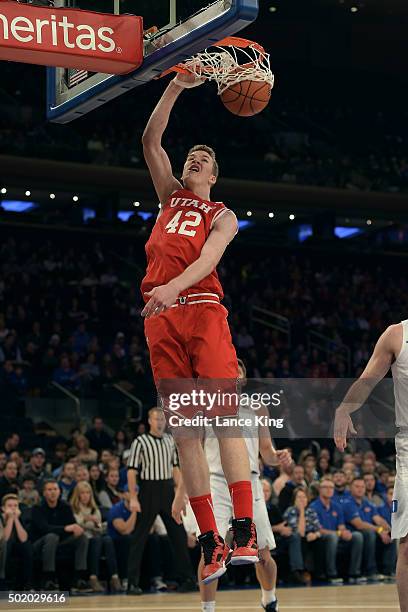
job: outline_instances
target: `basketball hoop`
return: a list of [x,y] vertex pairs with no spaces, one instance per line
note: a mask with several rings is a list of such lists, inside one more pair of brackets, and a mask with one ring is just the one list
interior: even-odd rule
[[212,51],[207,49],[197,54],[182,64],[178,64],[160,76],[164,76],[172,71],[187,74],[193,74],[198,78],[216,82],[218,89],[218,95],[222,95],[226,90],[238,83],[245,81],[252,81],[266,83],[272,88],[274,83],[274,77],[270,65],[270,56],[261,45],[252,41],[236,37],[227,37],[209,49],[217,49]]

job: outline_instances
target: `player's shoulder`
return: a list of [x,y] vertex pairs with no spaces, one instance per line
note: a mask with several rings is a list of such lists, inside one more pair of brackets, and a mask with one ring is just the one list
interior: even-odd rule
[[235,232],[234,236],[238,233],[239,227],[238,220],[236,215],[233,210],[227,207],[224,203],[216,202],[215,204],[216,206],[213,211],[213,213],[211,225],[211,229],[217,224],[218,227],[223,226],[229,231],[231,227]]
[[380,341],[383,347],[395,353],[393,354],[398,354],[400,351],[403,337],[405,321],[389,325],[381,336]]

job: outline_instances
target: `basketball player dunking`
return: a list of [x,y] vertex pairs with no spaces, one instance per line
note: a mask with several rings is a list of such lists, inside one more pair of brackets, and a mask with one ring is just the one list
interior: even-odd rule
[[[178,75],[168,86],[152,114],[143,135],[144,154],[161,206],[161,210],[146,246],[147,271],[140,288],[146,303],[142,313],[145,318],[145,331],[155,383],[160,393],[160,381],[191,379],[212,379],[236,381],[238,376],[238,364],[227,321],[227,312],[220,302],[224,294],[215,269],[226,248],[238,231],[237,217],[224,204],[210,201],[210,191],[217,179],[218,169],[214,151],[205,145],[197,145],[189,151],[183,170],[181,182],[174,177],[169,159],[161,143],[173,107],[182,90],[202,84],[194,75]],[[255,526],[253,522],[252,497],[248,452],[243,438],[232,435],[220,438],[220,451],[223,470],[228,482],[234,510],[232,554],[217,531],[210,490],[209,472],[199,435],[178,435],[176,439],[184,485],[201,532],[200,541],[205,562],[201,577],[206,583],[216,579],[226,571],[225,561],[231,555],[231,564],[252,563],[259,561]],[[185,495],[174,500],[174,514],[179,514],[185,506]],[[132,509],[141,510],[134,492],[130,504]],[[184,416],[194,416],[190,405]]]
[[[275,540],[269,520],[260,479],[259,466],[259,454],[266,465],[280,465],[286,468],[292,464],[292,459],[288,450],[274,450],[268,425],[258,425],[255,416],[268,415],[266,410],[254,408],[245,401],[240,404],[239,415],[245,422],[244,440],[247,446],[249,455],[253,496],[253,512],[258,538],[260,563],[256,564],[256,574],[262,590],[262,607],[267,612],[278,612],[278,602],[276,596],[276,585],[277,569],[276,564],[269,551],[275,548]],[[228,491],[228,486],[222,471],[218,439],[213,434],[211,428],[206,428],[206,434],[204,438],[204,449],[210,472],[210,479],[211,491],[214,501],[214,509],[217,525],[223,538],[227,533],[232,513],[232,506]],[[215,601],[217,584],[214,580],[211,584],[200,584],[201,604],[202,612],[215,612]],[[193,518],[188,511],[184,524],[189,533],[197,534],[197,526]],[[238,359],[240,386],[244,388],[246,381],[246,368],[242,361]],[[201,559],[199,569],[199,573],[202,563]]]
[[342,452],[346,448],[348,433],[356,433],[350,415],[362,406],[378,382],[383,379],[391,367],[394,385],[396,420],[396,425],[399,429],[396,439],[396,466],[397,470],[393,498],[392,528],[391,535],[393,539],[400,539],[400,544],[397,565],[397,583],[401,612],[408,612],[408,319],[398,324],[392,325],[382,334],[364,371],[358,380],[354,382],[336,412],[334,427],[334,437],[337,448]]

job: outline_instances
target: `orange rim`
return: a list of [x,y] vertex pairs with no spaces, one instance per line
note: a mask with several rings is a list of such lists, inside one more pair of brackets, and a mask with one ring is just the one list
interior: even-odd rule
[[[236,37],[231,36],[227,37],[212,45],[213,47],[232,46],[239,48],[246,48],[251,46],[255,49],[262,54],[265,54],[265,49],[259,44],[253,41],[247,39]],[[185,74],[189,74],[190,72],[182,62],[168,69],[162,73],[159,78],[161,78],[173,72]],[[250,63],[244,65],[241,67],[247,67],[251,65]]]

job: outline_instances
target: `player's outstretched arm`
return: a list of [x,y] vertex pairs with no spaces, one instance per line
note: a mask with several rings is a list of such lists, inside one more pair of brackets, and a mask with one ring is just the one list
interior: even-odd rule
[[334,427],[334,438],[337,448],[342,451],[345,449],[347,442],[347,433],[356,433],[351,420],[350,415],[361,407],[377,384],[384,378],[388,371],[396,354],[398,354],[402,339],[402,327],[400,323],[396,325],[392,325],[382,334],[377,343],[370,359],[365,369],[357,381],[353,383],[341,404],[336,411]]
[[161,203],[164,203],[168,196],[174,191],[181,188],[181,184],[174,176],[169,158],[162,146],[162,137],[167,126],[171,111],[182,90],[173,80],[166,89],[151,116],[144,131],[142,139],[144,156],[150,172],[155,189]]
[[174,177],[170,161],[168,156],[162,145],[162,137],[167,127],[171,112],[175,103],[183,89],[202,83],[192,75],[179,74],[169,84],[155,108],[147,124],[142,137],[144,156],[150,172],[156,192],[161,203],[164,203],[168,196],[174,191],[181,188],[181,183]]

